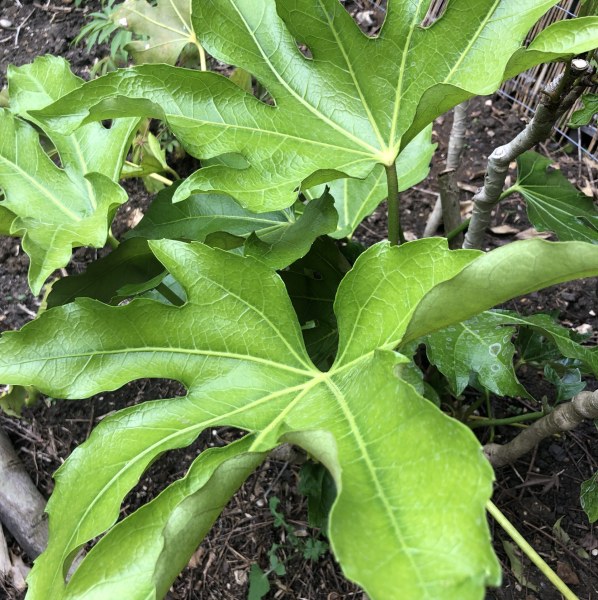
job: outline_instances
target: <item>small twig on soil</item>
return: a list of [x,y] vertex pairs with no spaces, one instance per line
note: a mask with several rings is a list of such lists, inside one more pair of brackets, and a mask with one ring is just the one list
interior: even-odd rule
[[561,115],[572,106],[585,87],[579,84],[583,77],[591,68],[588,62],[582,59],[574,59],[565,72],[549,83],[543,91],[543,95],[536,112],[529,124],[510,142],[495,149],[489,157],[484,185],[474,197],[474,209],[471,222],[463,244],[463,248],[481,248],[486,230],[490,223],[492,210],[501,198],[510,163],[537,144],[547,138]]
[[34,13],[36,9],[34,8],[16,28],[16,30],[14,44],[15,48],[18,44],[21,28],[24,26]]
[[7,435],[0,428],[0,480],[2,484],[0,488],[0,522],[5,525],[17,542],[30,558],[35,559],[47,547],[48,533],[48,527],[45,512],[46,501],[31,480],[17,456]]
[[594,392],[581,392],[569,402],[559,405],[549,414],[539,419],[532,425],[523,431],[507,444],[501,445],[492,443],[484,446],[484,452],[490,463],[496,468],[513,462],[521,456],[531,450],[541,441],[547,437],[561,432],[570,430],[574,428],[586,419],[598,419],[598,391]]

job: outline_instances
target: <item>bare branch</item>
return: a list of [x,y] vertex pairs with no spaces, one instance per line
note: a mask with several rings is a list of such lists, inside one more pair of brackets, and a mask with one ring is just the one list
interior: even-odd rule
[[526,453],[530,451],[542,440],[552,435],[573,429],[586,419],[598,419],[598,391],[593,392],[582,392],[577,395],[569,402],[559,405],[554,411],[539,419],[527,429],[523,430],[519,435],[505,445],[493,444],[484,445],[484,453],[494,467],[499,467],[513,462]]
[[34,560],[47,547],[48,532],[47,521],[44,513],[46,501],[33,483],[16,454],[8,437],[0,428],[0,480],[2,484],[0,488],[0,521],[11,533],[23,550]]
[[491,221],[491,211],[500,199],[508,172],[509,164],[519,156],[547,138],[558,120],[575,102],[585,87],[578,84],[590,68],[589,63],[582,59],[575,59],[564,74],[557,76],[543,91],[543,95],[536,112],[529,124],[510,142],[495,149],[489,157],[484,185],[474,197],[474,211],[463,246],[465,248],[482,248],[485,232]]

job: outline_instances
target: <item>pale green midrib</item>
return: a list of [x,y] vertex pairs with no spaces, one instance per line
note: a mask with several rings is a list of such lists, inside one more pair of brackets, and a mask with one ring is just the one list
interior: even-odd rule
[[[363,312],[367,310],[367,302],[365,302],[360,304],[357,310],[357,314],[353,320],[353,326],[348,339],[346,342],[342,351],[335,362],[341,362],[348,351],[350,349],[351,343],[356,333],[360,318]],[[382,285],[386,283],[386,279],[380,277],[374,287],[369,294],[370,299],[374,296],[377,291]]]
[[215,127],[245,131],[271,136],[279,137],[311,145],[318,146],[338,151],[349,154],[354,154],[366,157],[372,161],[372,153],[366,152],[355,149],[328,143],[321,141],[282,132],[271,129],[263,129],[241,125],[221,122],[203,120],[182,114],[166,114],[166,118],[172,117],[184,121],[189,121],[194,125]]
[[[315,368],[306,352],[304,357],[299,355],[293,346],[286,338],[279,329],[266,314],[240,296],[216,281],[205,273],[204,278],[220,289],[228,295],[234,298],[243,305],[245,306],[267,324],[283,343],[293,357],[309,371]],[[302,335],[301,337],[301,345],[302,343]],[[305,349],[302,344],[302,349]]]
[[[131,9],[131,13],[135,14],[150,23],[161,29],[164,29],[171,32],[179,35],[183,38],[190,37],[188,31],[181,31],[179,30],[159,22],[140,12],[135,9]],[[181,18],[182,23],[186,27],[185,23]]]
[[[342,411],[349,426],[350,432],[356,443],[368,471],[376,493],[382,504],[384,511],[391,526],[395,537],[402,551],[403,556],[407,557],[411,565],[411,573],[415,574],[419,585],[419,589],[423,591],[427,589],[426,582],[422,579],[422,575],[419,571],[407,544],[393,514],[392,508],[386,496],[369,452],[368,447],[363,438],[354,416],[346,402],[342,392],[332,380],[330,374],[324,380],[336,400],[338,405]],[[428,597],[427,593],[424,598]]]
[[[186,436],[195,430],[199,430],[198,434],[205,428],[222,423],[224,419],[228,419],[248,411],[252,411],[259,406],[276,398],[293,392],[301,390],[311,383],[311,380],[300,385],[277,391],[223,415],[198,423],[192,425],[163,438],[145,449],[131,460],[127,462],[125,466],[107,482],[88,506],[78,522],[77,526],[64,546],[66,550],[62,553],[60,561],[60,569],[64,564],[65,560],[72,550],[71,545],[81,527],[81,525],[91,512],[100,499],[124,474],[149,454],[153,451],[157,449],[178,437]],[[52,586],[60,574],[56,572],[52,578]]]
[[124,354],[162,353],[173,354],[183,354],[195,356],[204,356],[247,361],[265,365],[278,369],[302,375],[313,375],[315,369],[301,369],[266,359],[252,356],[227,352],[221,352],[205,350],[196,350],[172,347],[146,346],[141,348],[127,348],[111,350],[91,350],[88,352],[60,355],[24,360],[10,360],[10,367],[16,367],[35,363],[84,358],[93,358],[96,356],[110,356]]
[[35,178],[30,175],[17,164],[5,158],[4,156],[0,155],[0,161],[2,162],[16,171],[35,188],[40,192],[42,196],[48,199],[57,209],[68,217],[73,221],[78,222],[82,221],[82,217],[81,217],[63,205],[58,198],[55,197],[52,193],[37,182]]
[[366,100],[357,77],[345,49],[342,38],[338,34],[335,28],[328,12],[322,3],[322,0],[318,0],[318,3],[323,13],[324,13],[330,29],[341,52],[360,99],[362,106],[366,112],[375,134],[381,147],[384,148],[385,143],[377,123]]
[[[173,0],[170,0],[170,5],[171,3],[172,8],[181,22],[187,33],[190,37],[191,35],[195,36],[193,29],[190,24],[186,21]],[[189,8],[191,13],[192,8],[191,4],[191,0],[189,0]]]
[[[249,452],[258,451],[263,440],[282,423],[291,412],[312,389],[324,381],[327,376],[325,373],[320,373],[319,377],[313,377],[312,380],[302,385],[302,389],[292,401],[282,410],[280,414],[259,433],[249,449]],[[291,392],[295,390],[287,390]]]
[[447,84],[460,66],[474,45],[480,37],[482,32],[486,27],[489,21],[490,21],[499,5],[501,4],[502,0],[495,0],[494,4],[489,9],[485,18],[478,28],[474,36],[470,40],[458,59],[441,84]]
[[414,11],[414,17],[409,26],[409,32],[405,40],[399,68],[399,76],[396,88],[395,98],[389,138],[387,146],[390,148],[395,148],[400,145],[400,139],[395,144],[394,140],[396,133],[398,122],[398,118],[402,97],[403,83],[408,52],[411,44],[411,40],[415,31],[419,17],[420,10],[422,5],[425,0],[418,0],[418,4]]
[[268,224],[262,230],[283,227],[287,227],[294,223],[290,221],[278,221],[271,219],[261,219],[248,216],[236,215],[215,214],[213,215],[209,215],[187,216],[183,218],[170,220],[159,223],[154,222],[154,227],[166,227],[187,221],[195,221],[206,220],[213,221],[223,219],[234,221],[248,221],[251,223],[256,222],[262,224]]
[[243,23],[247,32],[252,38],[264,61],[268,66],[275,77],[280,83],[289,93],[294,98],[310,112],[316,116],[317,118],[331,127],[359,146],[368,150],[368,156],[379,154],[380,150],[372,146],[366,142],[355,136],[323,114],[293,90],[277,71],[265,52],[258,40],[245,19],[235,4],[233,0],[228,1]]

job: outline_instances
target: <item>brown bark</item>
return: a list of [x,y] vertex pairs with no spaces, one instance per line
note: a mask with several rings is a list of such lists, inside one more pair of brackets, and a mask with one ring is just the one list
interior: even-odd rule
[[45,512],[46,501],[33,483],[15,452],[7,435],[0,428],[0,521],[12,535],[23,550],[27,553],[30,558],[34,559],[47,547],[48,533],[48,527]]

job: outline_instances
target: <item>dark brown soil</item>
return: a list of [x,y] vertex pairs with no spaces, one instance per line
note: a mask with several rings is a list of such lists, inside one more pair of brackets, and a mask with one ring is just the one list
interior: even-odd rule
[[[272,458],[243,486],[169,593],[168,599],[238,600],[246,597],[248,572],[253,563],[268,568],[267,553],[274,543],[284,545],[278,556],[285,562],[287,575],[272,578],[272,589],[267,598],[323,600],[364,599],[364,594],[345,580],[330,554],[311,564],[289,545],[280,529],[275,528],[267,500],[276,495],[288,522],[302,535],[318,535],[306,525],[306,502],[297,490],[298,467]],[[591,424],[543,443],[534,454],[498,471],[494,501],[540,553],[582,599],[598,598],[597,562],[598,532],[589,524],[579,504],[580,484],[597,470],[598,436]],[[144,400],[175,395],[182,391],[176,383],[146,380],[131,383],[118,391],[87,400],[66,402],[47,399],[27,411],[23,420],[0,416],[0,425],[6,429],[29,472],[43,494],[49,496],[53,487],[51,475],[105,414]],[[86,77],[94,59],[70,44],[90,11],[98,9],[99,1],[84,2],[84,8],[76,8],[70,0],[37,3],[0,0],[0,18],[11,20],[13,28],[0,30],[0,84],[5,83],[6,65],[27,63],[46,51],[69,58],[77,74]],[[481,182],[485,159],[495,146],[510,139],[523,126],[520,118],[499,98],[478,99],[471,105],[467,148],[459,176],[465,202]],[[34,316],[41,302],[28,291],[26,277],[28,261],[16,240],[0,239],[0,330],[17,329]],[[595,281],[590,280],[559,286],[518,300],[509,307],[527,314],[540,310],[558,310],[563,324],[574,327],[589,324],[597,341],[598,325]],[[192,447],[168,454],[155,464],[139,486],[128,497],[122,511],[132,511],[182,475],[193,458],[204,448],[225,443],[238,436],[234,430],[206,431]],[[504,586],[488,592],[487,599],[557,600],[561,595],[523,558],[521,575],[507,557],[502,544],[510,539],[491,521],[496,548],[504,568]],[[408,236],[420,236],[437,194],[435,176],[441,171],[451,118],[438,119],[434,132],[439,145],[431,176],[403,196],[403,223]],[[550,143],[543,150],[558,159],[566,175],[584,188],[596,177],[596,167],[588,162],[580,173],[576,163]],[[508,199],[498,208],[494,223],[512,225],[521,231],[530,227],[520,199]],[[141,185],[128,185],[131,201],[120,211],[114,233],[118,236],[127,229],[131,212],[145,207],[150,200]],[[364,222],[358,238],[370,244],[386,237],[384,210],[379,210]],[[529,371],[519,374],[536,397],[554,393],[538,373]],[[79,249],[66,269],[70,273],[81,272],[97,254],[95,250]],[[488,248],[511,242],[513,234],[488,236]],[[495,415],[504,416],[513,402],[494,399]],[[512,429],[498,428],[495,441],[504,441],[513,435]],[[23,595],[0,587],[0,598],[15,599]],[[20,549],[13,542],[10,549],[19,555]]]

